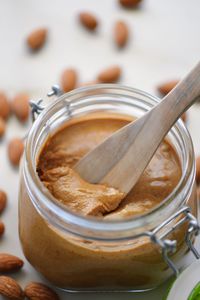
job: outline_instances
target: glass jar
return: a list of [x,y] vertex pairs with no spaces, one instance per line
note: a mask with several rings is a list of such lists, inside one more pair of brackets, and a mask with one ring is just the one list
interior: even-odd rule
[[[29,262],[46,278],[55,285],[64,289],[73,291],[102,290],[142,291],[154,288],[171,276],[173,270],[177,273],[177,266],[182,267],[188,251],[188,244],[195,253],[191,238],[196,222],[197,207],[195,183],[195,168],[193,148],[190,136],[182,121],[178,121],[170,131],[167,138],[176,151],[179,158],[182,171],[182,176],[178,184],[171,194],[161,203],[146,214],[125,220],[108,221],[83,217],[70,211],[60,203],[56,201],[43,185],[38,176],[36,170],[37,159],[42,147],[47,139],[59,128],[70,119],[97,112],[112,113],[134,117],[140,117],[158,103],[159,99],[139,90],[117,85],[97,85],[79,89],[63,95],[45,109],[39,116],[33,125],[27,138],[25,152],[21,169],[21,180],[19,196],[19,234],[24,253]],[[185,237],[188,230],[187,239],[185,244]],[[175,250],[175,240],[177,244]]]

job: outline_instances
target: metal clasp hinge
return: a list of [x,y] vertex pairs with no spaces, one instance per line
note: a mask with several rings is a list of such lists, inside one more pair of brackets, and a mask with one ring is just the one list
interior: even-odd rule
[[[200,254],[194,246],[192,240],[193,236],[197,236],[200,232],[200,227],[196,218],[191,214],[190,209],[190,208],[186,206],[182,208],[181,208],[178,212],[174,214],[159,226],[152,231],[146,232],[146,235],[150,238],[152,242],[158,245],[161,249],[163,258],[167,265],[171,268],[173,272],[176,277],[179,275],[179,270],[172,260],[170,259],[169,255],[175,253],[177,248],[177,242],[178,241],[174,240],[165,239],[165,237],[171,233],[176,229],[182,225],[183,223],[188,222],[187,233],[186,231],[185,241],[189,248],[197,259],[199,259],[200,258]],[[165,233],[159,235],[159,233],[164,227],[168,225],[181,215],[183,215],[181,219],[179,220],[168,229],[167,229]]]

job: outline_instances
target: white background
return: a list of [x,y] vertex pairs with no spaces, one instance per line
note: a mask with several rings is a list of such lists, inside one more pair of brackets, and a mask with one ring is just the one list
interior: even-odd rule
[[[0,0],[0,89],[5,90],[11,99],[16,92],[27,91],[33,99],[45,96],[53,83],[58,83],[60,74],[65,67],[75,67],[80,72],[79,81],[83,82],[95,79],[99,71],[113,64],[119,64],[123,70],[121,83],[141,89],[155,94],[157,85],[166,80],[180,78],[188,72],[200,58],[200,0],[146,0],[139,10],[129,11],[122,9],[115,0],[75,0],[51,0]],[[22,126],[12,117],[9,121],[5,138],[0,143],[0,187],[6,190],[8,194],[8,207],[2,218],[6,225],[6,232],[4,238],[0,242],[0,251],[9,252],[23,257],[18,240],[17,201],[19,176],[18,171],[12,168],[7,160],[6,147],[9,139],[13,136],[18,136],[22,137],[27,130],[29,125]],[[165,293],[166,286],[152,292],[138,295],[128,294],[72,294],[68,295],[63,294],[62,299],[128,299],[137,299],[160,300]],[[37,53],[33,54],[26,48],[25,38],[30,31],[41,26],[49,27],[48,41],[43,49]],[[130,41],[127,47],[120,52],[112,42],[112,32],[114,21],[119,19],[126,20],[130,27],[131,33]],[[200,153],[200,139],[199,135],[200,119],[200,105],[196,104],[189,111],[188,127],[193,138],[196,153]],[[101,22],[96,34],[89,33],[80,26],[77,20],[77,13],[83,10],[95,12]],[[23,286],[30,280],[43,280],[26,261],[25,266],[19,274],[14,275]]]

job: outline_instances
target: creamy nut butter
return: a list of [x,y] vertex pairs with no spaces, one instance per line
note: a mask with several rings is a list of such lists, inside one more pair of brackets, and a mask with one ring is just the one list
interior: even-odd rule
[[[130,122],[139,111],[143,114],[145,105],[154,102],[150,96],[134,90],[110,87],[111,91],[107,87],[99,88],[95,87],[89,95],[88,102],[86,92],[76,92],[67,94],[56,104],[36,120],[27,140],[26,151],[22,167],[19,200],[19,234],[24,253],[29,262],[47,279],[52,283],[67,290],[146,290],[156,287],[168,278],[173,273],[163,259],[161,248],[153,242],[145,233],[154,229],[185,205],[190,206],[192,214],[196,215],[196,193],[194,183],[195,176],[193,151],[188,133],[181,124],[163,141],[141,177],[130,193],[126,196],[120,191],[112,187],[101,184],[91,184],[83,180],[73,169],[78,160],[118,129]],[[187,222],[166,237],[177,242],[177,250],[169,256],[176,265],[184,266],[184,258],[189,252],[185,240]],[[72,103],[77,99],[70,114],[65,112],[65,96],[68,101],[72,97]],[[63,121],[54,126],[58,120]],[[120,99],[116,100],[117,92]],[[123,102],[121,97],[123,91]],[[130,100],[132,93],[134,97]]]

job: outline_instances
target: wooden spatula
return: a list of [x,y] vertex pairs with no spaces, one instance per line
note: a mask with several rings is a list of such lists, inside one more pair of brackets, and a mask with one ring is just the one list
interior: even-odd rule
[[200,93],[200,62],[172,91],[156,106],[143,116],[137,120],[120,129],[84,157],[75,165],[74,169],[80,174],[82,178],[91,183],[103,183],[116,188],[125,193],[128,193],[136,183],[146,167],[163,139],[173,125],[177,120],[196,100]]

